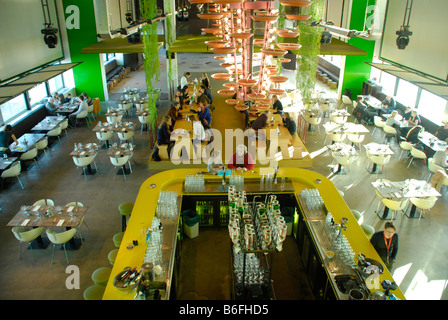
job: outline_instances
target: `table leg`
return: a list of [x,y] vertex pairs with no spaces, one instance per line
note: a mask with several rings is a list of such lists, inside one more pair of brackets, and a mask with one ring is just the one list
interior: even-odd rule
[[84,170],[82,174],[85,175],[83,174],[89,175],[93,175],[97,172],[96,171],[94,168],[93,170],[90,164],[86,166],[88,167],[87,168],[84,173]]
[[409,218],[418,218],[420,217],[415,215],[416,209],[416,207],[413,203],[409,212],[409,216],[408,214],[405,215]]

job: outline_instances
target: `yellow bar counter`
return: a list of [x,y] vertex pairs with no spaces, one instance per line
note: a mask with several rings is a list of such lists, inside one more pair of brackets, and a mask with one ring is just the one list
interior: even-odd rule
[[[214,181],[216,184],[222,181],[222,177],[203,172],[199,167],[190,169],[175,169],[163,171],[152,176],[143,183],[137,196],[131,216],[114,264],[103,298],[105,300],[133,300],[135,296],[135,290],[130,293],[121,291],[113,286],[113,278],[126,267],[134,267],[138,269],[142,266],[146,249],[144,230],[151,225],[156,209],[160,191],[176,191],[179,196],[179,204],[182,200],[183,184],[187,175],[194,175],[201,171],[204,175],[205,183]],[[320,245],[316,230],[312,230],[310,221],[306,219],[304,204],[299,198],[299,194],[305,189],[317,189],[324,202],[326,209],[333,215],[335,223],[339,223],[342,217],[348,218],[346,231],[342,231],[356,254],[361,253],[367,257],[381,262],[380,258],[336,188],[331,181],[321,174],[306,169],[286,167],[278,169],[277,180],[279,185],[282,177],[288,178],[293,188],[284,193],[294,193],[314,244],[317,249],[320,260],[329,278],[334,277],[328,266],[328,259],[323,251],[319,250]],[[244,181],[257,181],[272,168],[257,168],[240,174],[244,177]],[[384,290],[380,285],[381,281],[388,280],[393,281],[392,275],[383,264],[384,270],[375,286],[369,288],[371,293]],[[392,292],[397,299],[405,300],[404,295],[398,287]],[[127,243],[137,240],[139,244],[132,249],[127,249]],[[174,238],[172,250],[175,250],[176,242]],[[222,191],[220,195],[227,195],[227,191]],[[260,193],[265,194],[269,192],[253,192],[252,194]],[[332,286],[335,292],[337,291],[333,282]],[[227,176],[226,181],[228,186],[229,179]],[[170,285],[171,277],[166,285]],[[283,193],[274,191],[274,193]]]

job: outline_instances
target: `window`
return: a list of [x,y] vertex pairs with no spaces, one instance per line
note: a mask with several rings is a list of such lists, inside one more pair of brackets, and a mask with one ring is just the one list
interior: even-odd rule
[[64,83],[62,75],[60,75],[48,80],[48,82],[51,95],[64,87]]
[[73,70],[71,69],[69,70],[68,70],[62,74],[64,82],[66,88],[70,89],[75,87],[74,77],[73,74]]
[[447,106],[447,100],[440,97],[425,90],[422,90],[419,102],[418,103],[418,110],[420,114],[429,120],[437,124],[441,125],[442,119],[444,119],[445,110]]
[[33,106],[39,103],[41,103],[44,98],[48,96],[48,95],[45,83],[43,83],[28,91],[30,99],[30,105]]
[[104,63],[108,63],[107,62],[114,59],[115,57],[115,53],[104,53],[103,55]]
[[9,121],[18,116],[27,110],[26,106],[25,97],[25,96],[26,95],[22,94],[12,99],[5,103],[0,106],[0,109],[3,120],[3,122],[5,122]]
[[392,96],[394,96],[395,91],[396,77],[385,72],[382,72],[380,80],[380,83],[383,89],[381,90],[386,94]]
[[412,84],[407,81],[400,79],[399,79],[397,92],[396,96],[396,100],[406,106],[410,106],[411,108],[415,107],[418,91],[418,87]]

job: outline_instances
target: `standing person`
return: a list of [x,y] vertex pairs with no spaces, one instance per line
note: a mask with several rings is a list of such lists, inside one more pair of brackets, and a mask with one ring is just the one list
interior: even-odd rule
[[228,167],[230,169],[236,169],[236,170],[244,172],[250,170],[254,168],[254,163],[251,154],[247,151],[247,147],[245,145],[241,144],[236,147],[236,152],[232,157],[229,162]]
[[283,113],[283,107],[281,101],[279,100],[277,95],[273,95],[272,97],[273,107],[276,111],[275,110],[274,114],[278,114],[282,115]]
[[180,83],[180,88],[182,89],[186,86],[188,86],[188,79],[191,75],[190,72],[185,72],[181,78]]
[[74,127],[76,123],[76,116],[82,112],[88,110],[87,96],[86,96],[83,94],[85,93],[81,94],[79,98],[80,102],[80,104],[77,110],[69,115],[69,123],[71,127]]
[[2,156],[5,154],[10,155],[10,151],[9,146],[11,144],[11,140],[12,140],[18,145],[19,143],[17,139],[13,133],[12,132],[12,126],[8,124],[4,128],[4,129],[0,131],[0,156]]
[[398,235],[396,232],[396,228],[393,223],[389,221],[385,223],[383,231],[379,231],[372,235],[370,241],[373,246],[391,273],[398,251]]
[[296,134],[297,130],[297,126],[294,120],[292,119],[291,118],[289,113],[284,113],[282,117],[283,123],[284,125],[288,130],[292,136]]

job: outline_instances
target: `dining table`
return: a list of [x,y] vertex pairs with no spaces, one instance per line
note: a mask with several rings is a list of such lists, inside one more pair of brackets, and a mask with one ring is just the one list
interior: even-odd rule
[[[353,157],[358,155],[358,153],[354,147],[352,145],[344,143],[334,142],[336,143],[330,144],[332,145],[327,145],[327,147],[331,152],[332,150],[332,155],[344,157],[345,156],[349,156]],[[335,167],[337,168],[333,172],[334,174],[338,174],[341,172],[342,168],[341,164],[337,163]]]
[[428,131],[423,131],[425,132],[420,132],[418,136],[418,140],[423,144],[426,152],[428,156],[428,158],[432,157],[437,151],[444,151],[447,147],[448,146],[447,142],[439,139]]
[[[262,129],[258,130],[258,134],[259,138],[264,132],[260,130],[264,130],[266,141],[271,145],[275,140],[280,150],[283,159],[290,159],[291,155],[289,149],[289,145],[293,138],[288,129],[281,123],[275,124],[275,120],[273,123],[268,122],[266,126]],[[271,148],[269,145],[269,151]]]
[[[100,147],[97,143],[89,143],[85,144],[79,143],[75,143],[74,145],[74,149],[71,151],[70,156],[75,157],[95,157],[97,154]],[[81,174],[85,175],[83,174],[90,175],[94,175],[97,171],[91,167],[91,163],[86,167],[86,171]]]
[[110,131],[117,132],[134,131],[134,124],[131,122],[119,122],[112,124],[107,122],[103,122],[99,121],[96,126],[91,130],[94,132],[103,132]]
[[339,124],[332,122],[327,122],[322,125],[327,133],[351,133],[356,134],[363,133],[367,133],[370,131],[363,125],[350,122],[347,122],[343,124]]
[[[115,143],[111,145],[107,151],[107,156],[112,157],[118,158],[126,156],[133,156],[133,151],[135,147],[135,145],[130,143],[125,143],[119,144]],[[129,174],[131,170],[131,168],[128,169],[124,164],[117,172],[118,175]]]
[[[80,226],[88,209],[86,206],[64,206],[28,205],[22,205],[19,210],[12,219],[8,222],[7,226],[12,227],[20,226],[34,228],[40,227],[51,228],[56,228],[60,227],[68,230],[72,228],[76,228]],[[45,249],[49,243],[45,238],[39,237],[31,243],[32,249]],[[81,244],[81,240],[74,237],[66,245],[66,250],[77,250]]]
[[[424,198],[434,196],[438,197],[441,196],[440,192],[438,191],[425,180],[409,179],[402,181],[384,181],[383,179],[379,179],[371,183],[372,185],[379,194],[384,198],[395,200],[414,198]],[[412,204],[409,213],[405,212],[406,216],[410,218],[419,218],[415,216],[416,208],[414,204]],[[384,220],[388,218],[389,209],[386,206],[383,213],[380,217],[380,219]]]
[[358,97],[362,97],[364,102],[367,106],[377,110],[383,108],[382,102],[375,97],[374,96],[366,95],[358,95]]
[[12,153],[24,153],[32,149],[35,145],[38,142],[45,138],[46,134],[42,133],[25,133],[17,139],[19,143],[17,144],[14,142],[10,144],[9,148]]
[[[365,150],[372,155],[377,156],[382,156],[380,155],[386,156],[395,154],[394,153],[394,152],[390,147],[388,144],[381,144],[373,142],[364,145]],[[371,174],[376,173],[377,169],[377,164],[373,161],[372,169],[368,170]]]
[[14,156],[10,156],[4,157],[6,156],[1,156],[0,159],[0,171],[3,171],[9,168],[9,167],[19,158]]
[[31,131],[39,131],[41,132],[46,131],[46,132],[50,131],[54,129],[63,122],[66,118],[67,117],[59,115],[57,116],[47,116],[41,121],[32,128]]
[[59,114],[66,116],[78,110],[80,103],[79,101],[75,101],[73,102],[67,102],[56,107],[56,113]]

